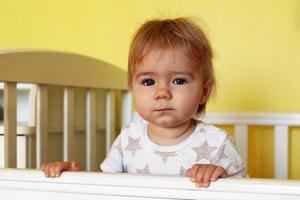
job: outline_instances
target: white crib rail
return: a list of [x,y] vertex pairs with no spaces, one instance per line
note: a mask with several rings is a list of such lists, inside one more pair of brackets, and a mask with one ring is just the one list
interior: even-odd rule
[[245,162],[247,162],[248,158],[248,126],[252,125],[263,126],[273,126],[275,135],[275,149],[274,153],[275,163],[275,178],[282,179],[288,179],[288,174],[289,154],[288,156],[289,145],[288,147],[289,141],[288,132],[290,126],[300,126],[300,113],[208,113],[202,120],[208,123],[219,125],[234,125],[235,134],[235,138],[238,150],[239,150]]
[[45,178],[41,171],[33,170],[0,169],[0,189],[1,199],[17,199],[22,198],[23,200],[46,199],[84,199],[88,200],[93,199],[184,199],[204,199],[243,200],[265,199],[280,200],[298,200],[300,197],[300,181],[290,181],[266,179],[252,179],[232,178],[220,179],[208,188],[198,188],[186,177],[164,176],[148,176],[128,174],[121,174],[88,172],[64,172],[60,178]]

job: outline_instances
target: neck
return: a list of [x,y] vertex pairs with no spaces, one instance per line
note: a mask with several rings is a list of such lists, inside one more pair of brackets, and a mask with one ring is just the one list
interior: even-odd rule
[[174,127],[166,127],[168,128],[156,126],[155,124],[149,123],[148,128],[148,135],[151,140],[152,141],[157,144],[162,146],[179,144],[181,142],[185,140],[194,130],[196,124],[195,120],[192,119],[178,126]]

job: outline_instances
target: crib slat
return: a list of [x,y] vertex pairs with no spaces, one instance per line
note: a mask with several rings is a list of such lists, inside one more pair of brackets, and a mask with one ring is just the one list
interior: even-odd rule
[[87,129],[86,134],[86,146],[87,150],[86,165],[86,170],[89,171],[93,170],[97,166],[96,159],[96,110],[96,90],[92,89],[88,89],[87,94],[87,103],[86,101],[87,109],[86,120],[87,126],[86,124]]
[[246,125],[236,125],[234,126],[236,146],[241,156],[244,161],[246,169],[247,169],[248,159],[248,126]]
[[115,92],[112,90],[111,90],[107,92],[106,97],[106,154],[108,153],[110,148],[112,144],[112,140],[115,135],[115,111],[116,113],[115,104]]
[[122,94],[122,114],[121,123],[122,127],[125,125],[130,123],[131,122],[132,112],[133,108],[132,110],[132,97],[131,92],[127,91],[123,91]]
[[5,155],[4,144],[4,138],[1,134],[0,139],[0,168],[4,168],[4,162],[5,158],[4,160]]
[[37,88],[37,116],[36,145],[36,168],[39,169],[44,162],[47,162],[48,158],[48,91],[47,86],[43,85],[38,85]]
[[65,87],[64,90],[64,114],[63,137],[63,157],[64,161],[70,161],[74,160],[74,89],[69,87]]
[[29,90],[28,103],[29,117],[28,121],[28,125],[31,126],[36,126],[36,115],[37,111],[36,113],[37,95],[37,85],[33,84],[31,87],[30,92]]
[[274,149],[275,157],[275,178],[282,179],[288,179],[288,163],[289,159],[288,152],[289,149],[288,144],[288,126],[282,125],[278,125],[276,126],[275,127],[275,145]]
[[16,83],[9,82],[5,82],[7,83],[4,83],[4,146],[5,150],[4,161],[4,167],[7,168],[15,168],[17,163],[17,147],[16,143],[17,137],[16,130],[17,132],[17,128],[16,99]]
[[17,168],[21,168],[25,169],[27,164],[26,145],[26,136],[18,136],[17,139]]

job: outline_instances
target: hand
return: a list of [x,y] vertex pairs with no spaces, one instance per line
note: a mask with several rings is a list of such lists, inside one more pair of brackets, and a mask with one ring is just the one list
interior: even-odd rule
[[192,182],[195,182],[197,187],[208,187],[210,184],[210,182],[214,182],[215,181],[219,178],[221,177],[222,178],[228,177],[227,173],[226,172],[222,167],[211,164],[196,164],[191,167],[193,168],[188,169],[186,173],[188,177],[190,177]]
[[76,162],[72,161],[73,162],[68,162],[58,161],[60,162],[55,162],[45,163],[42,165],[41,170],[44,171],[45,176],[48,177],[53,177],[51,178],[59,177],[63,171],[79,171],[80,167],[79,166]]

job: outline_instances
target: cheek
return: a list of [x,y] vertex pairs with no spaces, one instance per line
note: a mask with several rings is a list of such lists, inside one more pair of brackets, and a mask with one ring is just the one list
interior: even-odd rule
[[174,100],[179,107],[181,108],[182,112],[187,114],[196,112],[197,109],[199,104],[200,95],[196,93],[188,92],[181,95],[174,99]]
[[135,95],[133,99],[134,99],[135,108],[137,113],[145,120],[148,121],[150,120],[149,115],[150,117],[150,108],[149,110],[151,103],[150,101],[149,103],[149,99],[151,98],[148,98],[143,95]]
[[133,97],[136,109],[137,109],[137,111],[143,110],[143,109],[147,108],[148,105],[149,107],[149,101],[150,97],[147,96],[147,92],[146,95],[144,92],[140,91],[137,91],[133,92]]

